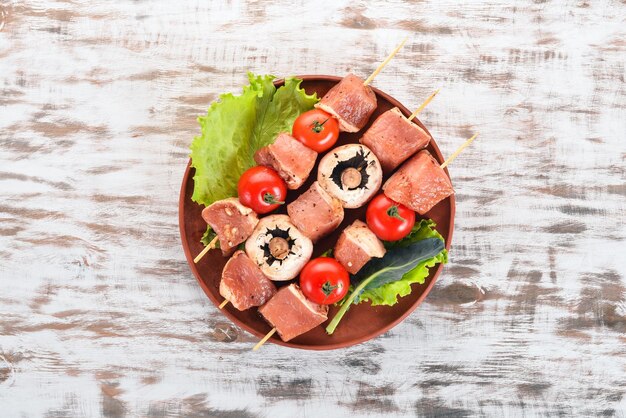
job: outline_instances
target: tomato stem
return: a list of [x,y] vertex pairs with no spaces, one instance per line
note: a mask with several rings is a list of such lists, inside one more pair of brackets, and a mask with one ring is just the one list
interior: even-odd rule
[[272,194],[268,192],[266,192],[263,196],[263,201],[267,204],[271,204],[269,205],[275,204],[277,204],[281,205],[285,203],[284,201],[277,200],[275,196]]
[[320,123],[319,121],[315,120],[311,126],[312,126],[312,130],[316,133],[320,133],[323,129],[323,125],[330,119],[328,117],[324,122]]
[[405,221],[405,219],[399,214],[398,207],[397,205],[392,205],[387,211],[387,215],[394,218],[398,219],[402,221]]
[[332,285],[332,283],[328,280],[322,285],[321,289],[323,293],[324,293],[326,297],[330,296],[330,295],[335,289],[339,288],[339,285]]

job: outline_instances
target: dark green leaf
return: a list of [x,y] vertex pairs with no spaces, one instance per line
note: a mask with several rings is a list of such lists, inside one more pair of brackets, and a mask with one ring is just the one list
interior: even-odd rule
[[[405,247],[399,247],[388,250],[384,257],[380,258],[374,258],[364,266],[354,278],[355,289],[361,287],[361,291],[356,298],[356,304],[362,291],[369,289],[377,288],[395,281],[401,280],[403,276],[424,261],[436,256],[445,249],[443,241],[437,238],[428,238]],[[361,286],[364,281],[365,285]]]
[[370,260],[352,279],[352,291],[342,302],[341,308],[326,328],[327,334],[332,334],[345,314],[350,308],[351,304],[370,299],[373,305],[392,305],[396,303],[398,296],[404,296],[410,293],[412,283],[422,283],[429,272],[429,268],[439,263],[448,261],[443,238],[434,229],[434,222],[427,220],[421,220],[408,238],[388,246],[388,250],[384,257]]

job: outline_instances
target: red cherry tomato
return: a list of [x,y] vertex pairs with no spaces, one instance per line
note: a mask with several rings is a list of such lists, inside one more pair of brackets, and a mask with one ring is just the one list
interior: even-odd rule
[[292,130],[292,136],[308,147],[319,153],[326,151],[336,143],[339,133],[339,128],[337,120],[329,114],[319,109],[314,109],[301,114],[295,121]]
[[272,211],[284,203],[287,193],[287,187],[285,182],[278,174],[275,170],[264,166],[255,166],[244,172],[238,183],[238,193],[240,202],[244,205],[250,208],[259,214],[264,214]]
[[325,257],[319,257],[308,262],[300,273],[300,286],[305,296],[313,302],[326,305],[335,303],[343,298],[348,291],[350,284],[349,274],[343,266],[333,258]]
[[366,213],[366,221],[368,226],[376,235],[380,239],[386,241],[396,241],[401,239],[409,234],[415,223],[415,213],[407,207],[392,200],[383,194],[378,194],[369,204]]

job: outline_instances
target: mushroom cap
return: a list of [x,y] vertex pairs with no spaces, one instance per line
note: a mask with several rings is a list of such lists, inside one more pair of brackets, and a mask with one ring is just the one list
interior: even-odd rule
[[377,193],[382,184],[383,174],[380,162],[369,148],[361,144],[348,144],[334,149],[329,152],[321,159],[318,170],[318,182],[329,194],[340,200],[344,208],[357,208],[362,206]]
[[[261,219],[246,242],[245,247],[246,254],[254,261],[268,278],[275,281],[283,281],[290,280],[296,277],[304,266],[310,259],[313,248],[312,242],[295,227],[287,215],[271,215]],[[278,240],[272,241],[273,237]]]

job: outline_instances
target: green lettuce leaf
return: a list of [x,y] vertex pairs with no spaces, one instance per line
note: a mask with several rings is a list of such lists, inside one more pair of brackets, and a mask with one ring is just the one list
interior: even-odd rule
[[284,131],[291,132],[291,126],[298,115],[313,108],[318,99],[316,94],[308,95],[300,86],[301,80],[294,78],[287,78],[284,85],[277,89],[273,84],[274,76],[269,75],[261,76],[248,73],[250,84],[244,87],[241,95],[235,97],[232,93],[222,94],[218,101],[211,104],[206,115],[198,118],[201,128],[201,135],[194,138],[191,147],[192,166],[195,168],[193,201],[207,206],[216,201],[237,195],[237,182],[244,171],[255,165],[253,157],[255,152],[262,147],[271,144],[279,132]]
[[422,219],[414,225],[410,233],[404,238],[398,241],[385,241],[384,244],[385,248],[404,247],[426,238],[438,238],[443,241],[445,241],[443,237],[435,228],[437,223],[429,219]]

